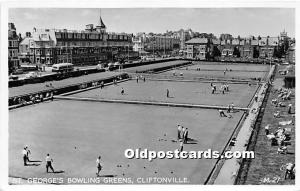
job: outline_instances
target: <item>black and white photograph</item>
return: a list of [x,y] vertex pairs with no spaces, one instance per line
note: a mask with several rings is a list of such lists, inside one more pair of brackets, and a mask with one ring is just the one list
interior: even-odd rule
[[12,190],[19,186],[49,186],[53,189],[63,185],[84,186],[136,186],[141,185],[146,186],[160,185],[233,186],[242,185],[241,190],[253,185],[268,190],[276,184],[281,190],[288,186],[296,191],[296,116],[295,87],[296,61],[295,57],[296,37],[296,2],[269,4],[229,6],[220,7],[216,1],[216,6],[184,5],[183,1],[166,6],[152,5],[136,7],[133,2],[103,6],[99,2],[91,5],[69,1],[62,6],[54,3],[47,6],[13,2],[4,1],[1,5],[1,81],[1,112],[1,128],[2,150],[7,154],[2,172],[5,179],[0,188]]

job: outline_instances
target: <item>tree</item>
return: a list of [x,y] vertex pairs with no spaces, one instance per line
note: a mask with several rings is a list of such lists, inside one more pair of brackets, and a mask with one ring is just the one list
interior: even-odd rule
[[253,51],[253,58],[258,58],[259,56],[259,51],[256,46],[255,48],[254,46]]
[[217,46],[213,46],[211,57],[214,59],[217,57],[221,56],[221,53]]
[[240,57],[240,52],[237,47],[234,47],[233,55],[237,56],[235,57]]

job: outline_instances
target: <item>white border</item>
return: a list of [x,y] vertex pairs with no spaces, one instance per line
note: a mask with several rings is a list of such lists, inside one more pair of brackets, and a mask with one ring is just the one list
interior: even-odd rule
[[[250,186],[245,185],[225,186],[214,185],[210,186],[198,185],[117,185],[70,185],[54,186],[56,185],[44,186],[20,185],[10,186],[7,184],[8,180],[8,113],[7,105],[8,95],[8,80],[7,76],[8,70],[7,61],[8,49],[7,33],[8,13],[8,9],[11,8],[93,8],[97,7],[110,8],[141,8],[162,7],[173,8],[177,7],[184,8],[208,8],[253,7],[282,8],[296,8],[296,35],[296,47],[298,47],[299,31],[297,28],[300,16],[299,11],[299,1],[292,1],[252,0],[216,0],[212,1],[180,0],[150,0],[97,0],[51,0],[32,0],[28,1],[14,0],[0,0],[1,8],[1,34],[0,43],[1,49],[0,56],[1,60],[0,67],[0,121],[1,125],[0,132],[0,190],[42,190],[82,190],[82,189],[89,190],[141,190],[150,190],[165,189],[180,190],[184,189],[197,190],[200,188],[202,190],[228,190],[232,191],[237,190],[267,190],[272,189],[272,191],[281,190],[300,190],[299,183],[299,164],[296,165],[297,173],[295,186],[270,186],[266,185]],[[296,133],[296,159],[299,159],[299,135],[299,129]],[[299,103],[296,99],[296,115],[298,120]],[[296,61],[298,60],[300,52],[296,51]],[[296,74],[300,73],[300,69],[296,66]],[[295,83],[299,84],[299,79],[297,78]],[[296,96],[299,93],[298,88],[296,90]]]

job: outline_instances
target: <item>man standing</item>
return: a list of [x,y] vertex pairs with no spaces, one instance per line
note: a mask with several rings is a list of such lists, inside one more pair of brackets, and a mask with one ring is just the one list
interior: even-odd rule
[[184,144],[186,144],[188,139],[188,128],[186,128],[183,134],[183,138]]
[[27,166],[27,151],[25,146],[24,149],[22,151],[23,158],[24,166]]
[[182,152],[183,150],[183,140],[180,140],[180,147],[179,151]]
[[25,147],[26,151],[26,156],[27,162],[30,162],[29,158],[29,154],[31,154],[30,149],[29,151],[28,146]]
[[181,137],[183,139],[184,139],[184,135],[186,130],[186,128],[182,126]]
[[177,136],[178,140],[181,139],[182,126],[178,124],[178,138]]
[[53,173],[55,172],[52,166],[53,159],[51,158],[49,154],[47,154],[46,159],[46,170],[47,174],[48,172],[49,167],[51,169]]
[[96,175],[99,176],[99,174],[102,168],[102,166],[100,162],[101,156],[99,156],[96,161],[97,168],[97,172]]
[[169,98],[169,90],[167,88],[167,98]]
[[122,87],[121,92],[121,94],[124,95],[124,89]]

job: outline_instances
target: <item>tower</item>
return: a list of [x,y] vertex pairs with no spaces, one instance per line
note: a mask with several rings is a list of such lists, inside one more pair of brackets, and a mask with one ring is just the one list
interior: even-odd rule
[[106,31],[106,27],[101,17],[101,8],[100,10],[100,15],[99,19],[98,24],[96,27],[96,31],[101,33],[105,33]]

